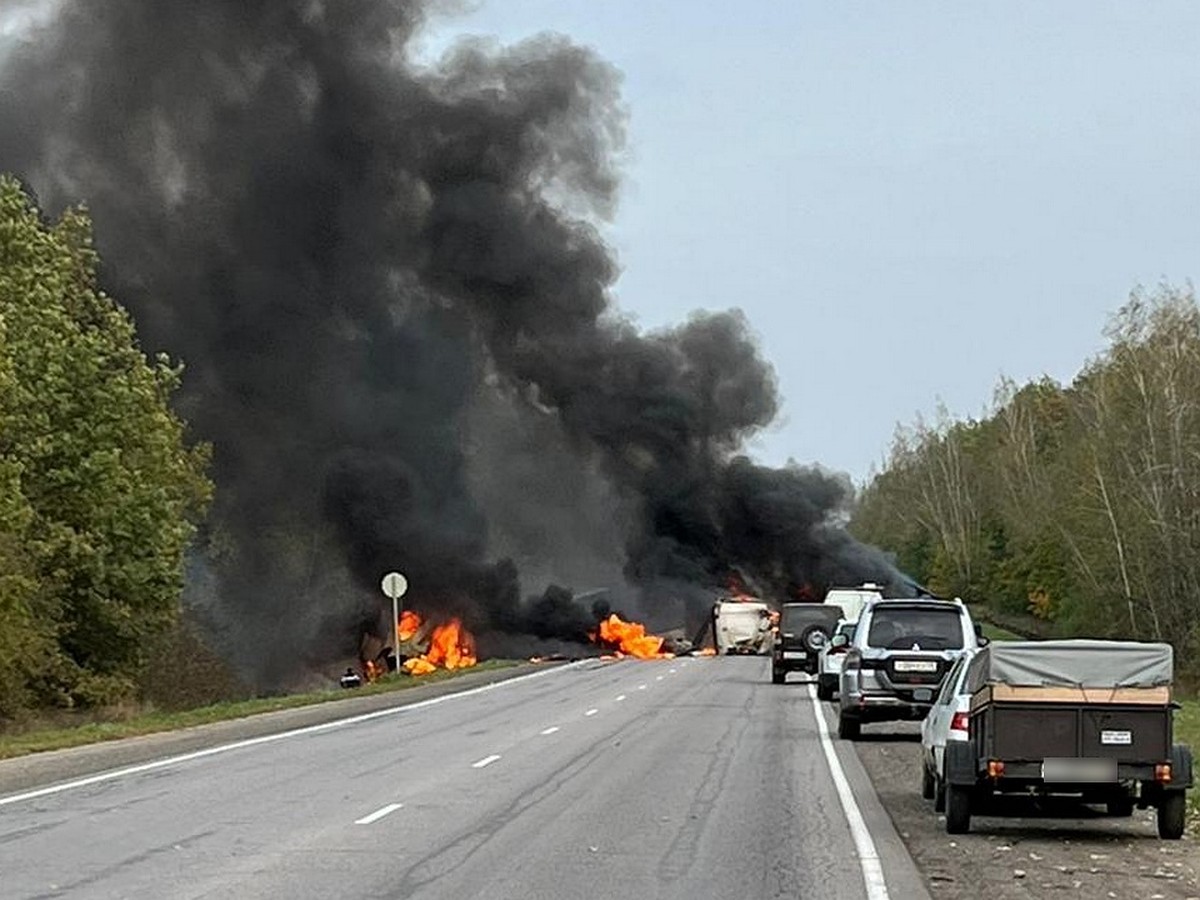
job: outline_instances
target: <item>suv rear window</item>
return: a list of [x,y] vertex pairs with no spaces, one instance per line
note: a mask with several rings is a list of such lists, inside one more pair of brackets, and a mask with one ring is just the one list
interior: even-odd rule
[[840,611],[834,607],[822,604],[815,604],[800,606],[785,605],[782,610],[781,629],[786,632],[798,632],[813,624],[824,624],[831,630],[840,615]]
[[960,613],[957,609],[940,608],[896,607],[875,609],[867,639],[867,646],[890,649],[908,649],[916,645],[925,650],[962,649],[965,645]]

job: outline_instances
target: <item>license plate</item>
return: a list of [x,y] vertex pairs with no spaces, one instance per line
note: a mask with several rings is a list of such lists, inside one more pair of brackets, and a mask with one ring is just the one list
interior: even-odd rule
[[784,659],[803,659],[807,658],[807,653],[804,651],[784,651],[783,656]]
[[894,671],[898,672],[917,673],[935,673],[938,669],[938,664],[936,661],[908,660],[896,660],[894,663]]
[[1128,730],[1101,730],[1100,740],[1102,745],[1128,746],[1132,744],[1132,733]]
[[927,702],[931,700],[933,693],[931,689],[926,688],[924,689],[918,689],[913,692],[913,700],[919,702]]
[[1117,763],[1115,759],[1062,758],[1060,759],[1046,759],[1043,763],[1043,780],[1052,783],[1108,783],[1117,781]]

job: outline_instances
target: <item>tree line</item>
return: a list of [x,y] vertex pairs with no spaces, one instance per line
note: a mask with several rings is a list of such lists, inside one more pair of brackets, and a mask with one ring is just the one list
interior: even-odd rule
[[213,489],[206,475],[208,448],[188,442],[184,425],[169,407],[182,370],[163,355],[149,359],[138,344],[134,323],[118,303],[100,291],[89,219],[83,210],[70,210],[54,223],[47,222],[17,180],[0,176],[0,723],[32,708],[108,705],[135,696],[155,641],[178,625],[185,552]]
[[884,466],[862,490],[851,527],[858,536],[895,553],[898,565],[937,591],[976,602],[986,614],[1037,635],[1165,640],[1174,644],[1180,663],[1194,675],[1200,673],[1200,313],[1193,290],[1165,285],[1152,292],[1137,290],[1107,324],[1105,350],[1088,362],[1068,386],[1045,377],[1023,384],[1002,380],[989,413],[977,419],[953,419],[942,408],[933,422],[920,421],[899,429]]

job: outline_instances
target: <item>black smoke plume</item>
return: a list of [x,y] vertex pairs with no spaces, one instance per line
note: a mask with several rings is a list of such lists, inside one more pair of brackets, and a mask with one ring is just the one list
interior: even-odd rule
[[580,638],[592,614],[561,588],[523,601],[517,566],[580,589],[607,587],[616,605],[636,603],[652,620],[676,617],[737,571],[780,599],[804,586],[897,575],[883,556],[850,540],[832,521],[852,494],[847,481],[807,468],[766,469],[738,456],[746,438],[776,416],[776,383],[740,313],[705,313],[667,331],[643,334],[613,308],[610,292],[619,270],[596,225],[614,209],[625,120],[617,72],[592,52],[555,35],[505,48],[465,41],[429,68],[415,64],[409,49],[435,4],[401,0],[69,0],[45,8],[44,20],[0,52],[0,168],[23,176],[47,210],[85,201],[93,214],[108,286],[135,314],[144,347],[168,351],[188,366],[180,404],[196,435],[214,443],[218,504],[190,574],[190,595],[234,656],[270,679],[356,646],[356,629],[379,608],[378,577],[393,567],[407,572],[418,609],[463,615],[482,634]]

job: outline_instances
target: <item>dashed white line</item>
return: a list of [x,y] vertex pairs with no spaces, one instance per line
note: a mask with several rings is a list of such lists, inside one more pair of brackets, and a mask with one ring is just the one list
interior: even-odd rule
[[660,681],[664,680],[664,676],[660,675],[658,676],[656,676],[656,681]]
[[329,731],[385,717],[415,712],[432,706],[457,700],[571,670],[590,664],[591,660],[586,659],[577,662],[436,697],[401,706],[348,717],[320,724],[237,741],[100,773],[51,786],[0,797],[0,807],[110,781],[232,751]]
[[599,710],[596,708],[592,708],[588,710],[583,714],[587,717],[593,716],[597,714]]
[[369,825],[402,808],[402,803],[393,803],[387,805],[372,813],[355,821],[355,825]]
[[857,853],[868,900],[889,900],[889,895],[879,855],[836,753],[822,706],[817,697],[813,684],[809,683],[807,688],[815,713],[819,737],[835,788],[848,823]]
[[492,754],[472,764],[472,768],[481,769],[501,759],[500,755]]
[[641,684],[637,686],[637,690],[645,690],[647,689],[647,685],[645,684]]
[[539,734],[545,736],[553,734],[560,730],[558,726],[551,726],[547,728],[542,730]]
[[677,673],[677,669],[676,668],[672,668],[670,669],[669,670],[669,674],[673,674]]
[[615,699],[616,702],[620,702],[625,700],[626,699],[626,695],[624,694],[620,694],[622,695],[618,695]]

